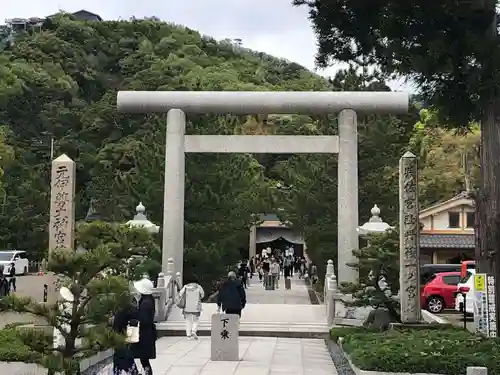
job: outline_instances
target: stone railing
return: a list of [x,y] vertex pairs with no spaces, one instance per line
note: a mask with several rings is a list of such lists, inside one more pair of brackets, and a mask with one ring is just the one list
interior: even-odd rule
[[350,306],[349,303],[352,302],[352,296],[341,293],[338,287],[337,280],[332,259],[328,260],[326,270],[324,286],[324,302],[326,310],[327,324],[332,325],[341,325],[358,326],[362,325],[372,308],[366,307],[358,307]]
[[182,286],[182,281],[179,272],[175,274],[173,259],[169,258],[167,266],[167,274],[159,273],[157,281],[157,286],[154,290],[153,293],[156,303],[156,312],[155,321],[160,322],[167,320],[172,308],[175,304],[180,290]]

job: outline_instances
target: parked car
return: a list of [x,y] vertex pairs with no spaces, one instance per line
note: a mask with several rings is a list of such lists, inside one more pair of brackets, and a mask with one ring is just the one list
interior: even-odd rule
[[438,273],[449,272],[461,272],[462,264],[425,264],[420,267],[420,285],[423,286],[427,284],[431,280],[434,275]]
[[27,275],[29,268],[29,261],[27,257],[27,253],[25,251],[13,250],[9,250],[5,251],[0,251],[0,265],[4,267],[4,274],[8,275],[10,271],[11,263],[15,263],[16,275]]
[[460,271],[456,271],[454,272],[443,272],[434,274],[422,289],[421,298],[421,306],[432,313],[441,313],[446,308],[450,309],[454,308],[455,302],[455,295],[457,291],[457,286],[460,280]]
[[[462,278],[457,286],[455,301],[455,310],[460,312],[464,312],[464,308],[467,315],[474,315],[474,307],[476,295],[475,290],[474,281],[475,269],[469,269],[466,275]],[[465,307],[464,304],[464,296],[465,298]]]

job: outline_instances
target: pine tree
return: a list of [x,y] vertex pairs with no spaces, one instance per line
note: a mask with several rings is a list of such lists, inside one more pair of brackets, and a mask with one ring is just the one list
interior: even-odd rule
[[124,337],[113,331],[110,323],[114,313],[131,301],[130,281],[125,271],[129,259],[135,255],[144,255],[157,248],[150,234],[146,230],[97,222],[82,224],[77,229],[77,243],[86,249],[83,253],[66,250],[56,250],[51,253],[48,270],[57,277],[57,287],[67,287],[74,299],[68,302],[61,300],[54,303],[41,303],[30,298],[11,295],[0,300],[0,311],[13,311],[32,314],[44,318],[50,327],[57,329],[64,339],[61,343],[54,342],[53,334],[41,330],[25,328],[19,329],[19,335],[22,341],[35,352],[41,354],[40,364],[49,370],[49,374],[57,372],[71,375],[80,374],[80,361],[108,348],[115,348],[124,344]]
[[352,295],[354,300],[352,306],[370,306],[376,309],[381,308],[386,308],[394,321],[400,321],[400,310],[399,301],[396,297],[399,291],[399,238],[397,230],[391,230],[384,233],[370,235],[367,245],[353,252],[358,260],[356,264],[349,265],[359,271],[359,278],[357,283],[346,283],[342,284],[340,289],[344,293]]

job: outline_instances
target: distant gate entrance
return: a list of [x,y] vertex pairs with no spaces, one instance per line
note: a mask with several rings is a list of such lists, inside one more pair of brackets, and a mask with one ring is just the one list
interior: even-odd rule
[[[168,258],[174,259],[175,271],[182,274],[184,242],[185,159],[185,153],[319,153],[338,154],[338,245],[339,282],[356,281],[356,270],[344,265],[355,261],[352,251],[358,248],[358,163],[357,112],[372,113],[406,113],[408,109],[408,94],[393,92],[191,92],[174,91],[152,92],[120,91],[117,97],[117,107],[120,112],[141,113],[167,112],[165,179],[162,256],[163,272],[166,272]],[[338,136],[264,135],[186,135],[186,113],[247,114],[329,114],[338,112]]]

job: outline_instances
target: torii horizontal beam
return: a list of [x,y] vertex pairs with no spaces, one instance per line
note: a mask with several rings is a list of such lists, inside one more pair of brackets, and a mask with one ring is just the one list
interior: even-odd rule
[[400,92],[296,92],[289,91],[285,92],[273,91],[269,92],[221,91],[119,91],[117,98],[117,107],[119,112],[140,113],[167,112],[171,109],[179,109],[187,113],[209,113],[220,114],[224,113],[241,114],[322,114],[335,113],[345,109],[351,109],[359,113],[408,113],[409,97],[408,93]]
[[290,154],[311,153],[334,154],[339,152],[339,136],[315,136],[293,135],[186,135],[184,138],[184,151],[187,153],[249,153]]

